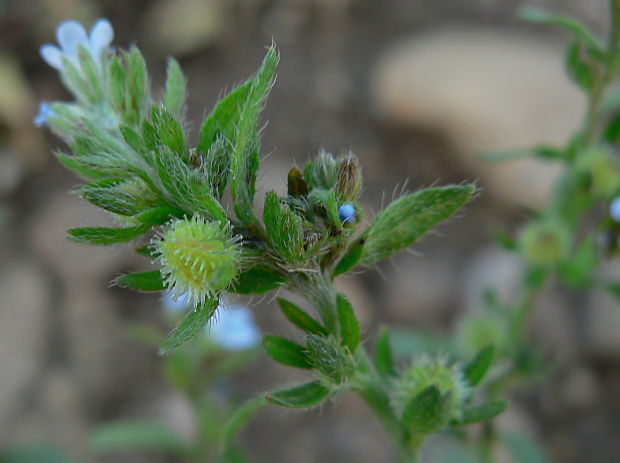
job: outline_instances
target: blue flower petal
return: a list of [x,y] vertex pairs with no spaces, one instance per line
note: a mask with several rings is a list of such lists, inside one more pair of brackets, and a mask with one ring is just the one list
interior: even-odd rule
[[62,62],[62,53],[60,49],[56,46],[51,44],[46,44],[41,46],[39,51],[41,56],[47,64],[54,68],[61,71],[63,67]]
[[39,113],[33,118],[33,122],[35,126],[40,127],[47,125],[47,118],[53,114],[51,107],[48,103],[42,101],[39,105]]
[[107,48],[112,42],[114,35],[114,31],[110,22],[106,18],[98,19],[91,30],[89,39],[91,52],[96,61],[99,59],[103,50]]
[[64,54],[71,56],[77,56],[77,48],[79,44],[88,45],[88,38],[84,27],[78,22],[74,20],[68,20],[61,23],[58,27],[56,33],[58,42]]
[[610,204],[609,208],[609,212],[611,217],[615,222],[620,223],[620,196],[614,199]]
[[209,326],[209,333],[214,342],[224,349],[235,351],[253,348],[260,342],[260,332],[254,322],[252,314],[250,310],[242,306],[230,307],[221,307],[217,317]]

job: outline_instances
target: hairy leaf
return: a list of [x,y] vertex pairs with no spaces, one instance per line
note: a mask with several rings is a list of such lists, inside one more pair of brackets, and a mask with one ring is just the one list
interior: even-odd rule
[[378,373],[385,379],[396,376],[396,372],[392,350],[389,329],[386,327],[381,327],[375,347],[375,363]]
[[464,370],[465,378],[471,386],[475,386],[479,384],[485,376],[491,365],[494,357],[495,349],[493,345],[488,345],[480,350],[472,360],[465,366]]
[[243,271],[237,276],[228,291],[233,293],[242,294],[262,294],[278,288],[286,282],[286,279],[281,275],[266,267],[258,265]]
[[186,97],[186,84],[185,77],[177,61],[173,58],[168,58],[167,73],[163,103],[168,110],[177,117],[180,117],[184,108]]
[[280,406],[291,408],[306,408],[314,406],[320,403],[330,395],[330,389],[323,385],[318,381],[313,381],[303,385],[270,393],[266,397],[267,401]]
[[451,186],[439,187],[424,189],[397,199],[380,212],[364,234],[365,241],[361,263],[366,264],[371,264],[391,256],[398,251],[411,245],[438,224],[451,216],[470,200],[476,189],[473,185],[453,185]]
[[119,286],[124,287],[128,287],[136,290],[145,291],[160,291],[166,289],[166,286],[162,278],[159,270],[151,271],[127,274],[116,277],[113,282]]
[[216,298],[207,301],[188,313],[169,335],[160,349],[160,355],[166,355],[173,350],[190,341],[203,332],[204,328],[214,314],[218,306],[219,300]]
[[305,332],[325,336],[328,334],[325,328],[317,321],[296,305],[282,298],[278,298],[277,302],[281,310],[287,319],[296,326]]
[[350,303],[344,295],[338,293],[337,300],[337,306],[341,340],[343,345],[348,347],[351,352],[354,353],[358,346],[360,341],[360,326]]
[[304,347],[290,340],[276,336],[267,335],[263,337],[263,346],[267,354],[275,361],[285,365],[306,369],[313,368],[309,362],[306,351]]
[[67,230],[71,240],[82,243],[97,245],[107,245],[130,241],[147,232],[149,227],[147,225],[125,228],[88,227],[75,228]]

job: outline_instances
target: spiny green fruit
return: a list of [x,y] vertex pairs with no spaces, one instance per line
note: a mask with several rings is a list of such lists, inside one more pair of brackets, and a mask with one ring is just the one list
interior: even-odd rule
[[239,271],[240,259],[240,247],[236,238],[232,237],[229,226],[207,220],[196,215],[189,219],[173,220],[154,241],[154,245],[159,255],[158,259],[161,265],[161,272],[169,289],[175,298],[186,295],[188,303],[195,306],[201,304],[229,286]]
[[403,372],[396,382],[393,399],[394,408],[401,414],[409,402],[430,386],[435,386],[443,397],[448,394],[448,402],[449,418],[458,418],[461,413],[462,405],[469,396],[469,390],[461,368],[458,364],[450,365],[446,359],[442,357],[432,359],[426,356],[415,360],[410,368]]
[[570,234],[565,225],[558,221],[552,220],[545,220],[543,221],[536,221],[529,224],[521,231],[518,239],[519,247],[524,257],[530,264],[540,266],[550,266],[558,263],[567,257],[570,251]]
[[577,180],[594,196],[600,198],[606,198],[616,194],[620,186],[620,166],[612,154],[603,149],[597,148],[592,148],[579,157],[576,162],[576,170]]

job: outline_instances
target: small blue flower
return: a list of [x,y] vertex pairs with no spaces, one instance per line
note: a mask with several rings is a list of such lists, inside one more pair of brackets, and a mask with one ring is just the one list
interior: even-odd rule
[[260,341],[260,332],[253,319],[252,312],[244,306],[223,307],[221,303],[217,315],[213,322],[208,326],[209,334],[215,343],[224,349],[232,351],[238,351],[252,348],[258,345]]
[[620,195],[610,202],[609,211],[611,217],[615,222],[620,223]]
[[40,49],[40,53],[44,60],[51,66],[60,71],[63,71],[63,58],[69,59],[77,63],[78,46],[82,45],[90,52],[96,62],[100,64],[100,59],[104,50],[107,50],[114,36],[114,32],[110,22],[106,19],[98,19],[90,31],[90,36],[88,36],[83,26],[78,22],[74,20],[68,20],[63,22],[57,27],[56,34],[57,40],[60,47],[50,44],[43,45]]
[[53,111],[50,105],[46,102],[40,102],[39,107],[39,112],[33,119],[33,124],[37,127],[42,127],[46,125],[48,117],[53,116]]
[[338,213],[341,221],[345,224],[350,224],[355,222],[356,218],[355,209],[353,205],[349,203],[345,203],[339,207]]

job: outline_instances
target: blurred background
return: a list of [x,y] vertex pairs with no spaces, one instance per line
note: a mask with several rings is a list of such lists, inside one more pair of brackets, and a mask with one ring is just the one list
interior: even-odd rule
[[[323,148],[336,154],[350,149],[360,157],[366,181],[362,201],[370,218],[386,199],[406,188],[476,180],[483,191],[465,214],[441,228],[442,236],[428,236],[410,253],[338,283],[360,315],[367,338],[372,339],[380,322],[399,328],[398,349],[404,357],[414,350],[408,329],[436,335],[454,333],[464,315],[479,308],[482,290],[494,285],[508,301],[518,285],[520,262],[492,243],[495,230],[515,231],[526,217],[521,206],[536,209],[544,205],[557,170],[553,165],[531,160],[488,166],[475,158],[479,152],[529,147],[539,142],[562,143],[580,123],[584,100],[563,75],[562,60],[565,35],[518,21],[516,13],[522,5],[535,5],[574,15],[603,34],[607,26],[606,0],[269,0],[167,0],[145,1],[47,0],[0,0],[0,450],[23,443],[51,443],[80,461],[164,462],[157,456],[135,453],[104,457],[92,455],[85,443],[91,428],[110,420],[131,417],[158,417],[185,434],[193,433],[191,411],[185,399],[165,384],[155,348],[136,338],[128,327],[136,323],[167,328],[160,297],[107,287],[118,273],[145,267],[128,247],[100,248],[78,245],[66,240],[66,228],[107,223],[107,216],[68,192],[80,182],[56,162],[51,153],[60,142],[31,124],[40,100],[68,99],[54,71],[39,58],[38,46],[54,40],[55,25],[63,19],[76,18],[89,27],[97,17],[108,17],[114,26],[116,47],[137,44],[145,54],[155,89],[162,88],[167,55],[175,55],[189,78],[188,118],[194,130],[221,94],[256,71],[266,47],[274,40],[282,53],[277,81],[267,104],[263,140],[262,190],[285,190],[285,175],[293,163],[300,164]],[[510,409],[499,420],[499,426],[518,430],[541,444],[553,462],[618,463],[620,453],[620,307],[603,292],[577,296],[552,287],[541,298],[530,330],[554,365],[552,380],[515,392]],[[391,444],[359,398],[345,394],[323,408],[299,414],[272,407],[260,414],[243,434],[242,441],[254,462],[393,462]],[[260,356],[258,361],[234,376],[234,386],[242,398],[298,378],[295,372]],[[251,306],[262,332],[294,335],[270,298],[238,302]],[[620,276],[617,261],[605,271]]]

